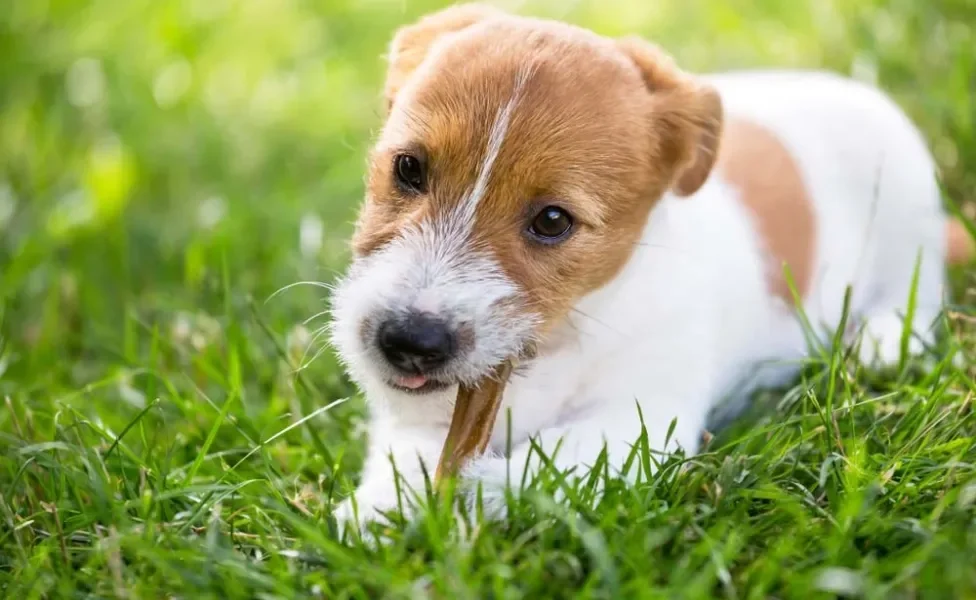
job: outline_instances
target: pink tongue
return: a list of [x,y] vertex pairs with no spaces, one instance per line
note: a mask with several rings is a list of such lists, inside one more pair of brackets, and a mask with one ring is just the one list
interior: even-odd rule
[[413,376],[406,376],[398,378],[397,383],[401,386],[410,389],[417,389],[423,386],[427,381],[427,377],[420,375],[415,375]]

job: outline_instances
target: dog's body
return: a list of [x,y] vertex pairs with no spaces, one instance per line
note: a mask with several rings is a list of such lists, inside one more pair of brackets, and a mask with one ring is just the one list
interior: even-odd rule
[[[421,460],[432,474],[447,432],[458,381],[471,381],[509,354],[526,357],[506,391],[489,452],[464,468],[463,479],[483,485],[485,497],[497,499],[508,481],[518,484],[528,463],[532,439],[553,456],[557,468],[585,467],[606,447],[611,466],[620,466],[644,427],[655,449],[696,451],[709,412],[730,394],[743,395],[757,386],[789,382],[810,350],[810,337],[827,346],[842,320],[846,287],[851,286],[850,332],[863,331],[862,357],[884,363],[898,361],[905,313],[917,267],[917,297],[909,352],[916,352],[934,339],[931,326],[942,306],[946,258],[962,258],[970,249],[942,210],[934,164],[920,133],[889,99],[870,87],[828,74],[762,71],[687,78],[656,50],[635,41],[613,42],[568,26],[519,18],[468,5],[433,15],[399,35],[388,82],[391,116],[378,147],[378,162],[401,156],[383,149],[421,144],[430,166],[415,197],[391,191],[374,180],[357,236],[357,260],[347,280],[338,288],[334,340],[371,406],[370,451],[356,500],[361,521],[398,505],[391,456],[407,487],[423,491]],[[464,75],[445,75],[454,52],[464,59],[465,45],[485,52],[485,42],[537,49],[539,64],[524,69],[490,54],[471,78],[509,74],[514,82],[498,97],[485,95],[486,124],[451,102],[431,102],[437,86],[464,85]],[[461,341],[452,350],[461,356],[427,370],[396,367],[400,354],[390,353],[376,316],[419,312],[445,318]],[[552,244],[530,226],[534,242],[516,252],[511,244],[530,243],[500,232],[535,196],[568,198],[569,212],[581,216],[571,235]],[[577,102],[602,102],[601,93],[620,96],[617,116],[593,115],[605,123],[580,135],[597,137],[555,139],[574,124],[559,122],[560,110],[538,111],[527,106],[546,96],[544,86],[531,87],[534,79],[548,83],[551,101],[577,116]],[[578,42],[590,55],[607,51],[600,73],[620,67],[621,91],[600,80],[591,91],[585,84],[598,71],[581,68],[566,81],[579,78],[579,99],[566,97],[559,69],[567,68],[545,51],[555,43],[554,57]],[[475,153],[457,172],[458,183],[437,198],[436,177],[449,177],[432,155]],[[652,142],[627,113],[642,114],[628,57],[652,98]],[[471,144],[414,139],[443,128],[471,129]],[[532,135],[519,136],[544,114],[556,114],[533,134],[553,140],[532,151]],[[536,266],[535,261],[556,260],[542,253],[573,252],[566,264]],[[393,207],[379,218],[375,207],[390,193]],[[556,157],[561,150],[576,170],[560,170]],[[798,299],[812,331],[805,331],[793,300]],[[545,234],[563,217],[546,212]],[[373,177],[391,178],[390,167],[375,167]],[[677,419],[671,446],[663,447],[668,428]],[[453,107],[458,113],[446,116],[430,106]],[[619,149],[599,136],[623,138]],[[645,166],[640,152],[654,156]],[[348,502],[339,515],[353,514]]]

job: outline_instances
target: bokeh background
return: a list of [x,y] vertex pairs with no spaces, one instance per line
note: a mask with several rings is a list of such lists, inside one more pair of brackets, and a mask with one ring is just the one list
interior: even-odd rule
[[[42,455],[37,446],[61,440],[106,451],[119,432],[128,432],[117,472],[98,485],[135,498],[136,483],[219,475],[245,451],[291,424],[302,424],[261,446],[259,471],[276,482],[270,492],[313,507],[337,464],[354,471],[359,455],[361,404],[358,399],[308,421],[301,420],[335,399],[355,395],[320,333],[328,291],[312,284],[280,290],[294,282],[330,282],[347,261],[346,240],[362,194],[365,151],[381,123],[383,54],[395,28],[447,3],[425,0],[4,0],[0,7],[0,446],[8,445],[3,480],[12,486],[23,476],[19,465],[34,451],[54,469],[81,457]],[[511,0],[495,4],[528,14],[564,19],[612,36],[637,33],[661,43],[688,69],[701,71],[772,66],[826,68],[874,82],[887,89],[921,126],[937,158],[947,194],[970,212],[976,193],[976,0]],[[193,501],[174,495],[158,518],[175,520]],[[30,513],[32,491],[20,491],[6,515]],[[106,504],[106,521],[129,519]],[[76,484],[97,498],[95,483]],[[264,516],[246,513],[254,529]]]
[[[362,192],[364,152],[381,121],[382,56],[394,28],[446,3],[427,0],[32,0],[5,2],[0,10],[0,295],[6,315],[4,332],[18,355],[10,366],[17,374],[84,383],[105,374],[99,359],[109,349],[128,353],[126,327],[192,328],[250,295],[260,303],[281,286],[300,280],[329,281],[346,260],[345,241]],[[607,0],[511,1],[497,3],[517,11],[569,20],[610,35],[637,33],[661,42],[687,69],[706,70],[766,66],[824,67],[875,82],[890,91],[923,128],[941,166],[947,193],[962,204],[976,195],[976,3],[972,0],[683,0],[679,1]],[[322,306],[322,290],[297,288],[262,308],[275,331],[286,331]],[[331,373],[328,355],[318,372]]]

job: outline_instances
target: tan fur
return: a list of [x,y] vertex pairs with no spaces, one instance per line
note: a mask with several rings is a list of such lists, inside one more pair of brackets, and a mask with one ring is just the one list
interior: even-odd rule
[[492,7],[477,3],[468,3],[449,7],[441,11],[424,16],[414,25],[400,29],[392,39],[388,56],[388,67],[385,85],[385,95],[388,109],[402,86],[425,58],[431,47],[437,40],[447,34],[459,31],[493,16],[498,16],[502,12]]
[[[372,155],[365,202],[354,239],[354,250],[361,255],[377,251],[407,225],[448,213],[474,185],[498,111],[514,97],[518,78],[524,79],[507,133],[477,209],[472,244],[488,250],[526,294],[528,306],[544,318],[543,331],[567,314],[573,302],[614,278],[636,249],[650,209],[670,187],[688,196],[704,182],[713,162],[721,125],[721,105],[714,91],[675,67],[669,58],[650,44],[632,39],[617,42],[570,25],[513,16],[479,6],[461,5],[429,16],[395,34],[387,90],[392,111]],[[524,235],[535,214],[550,203],[569,210],[576,222],[574,234],[562,244],[544,247]],[[425,155],[429,165],[429,192],[421,197],[400,194],[393,180],[393,156],[406,150]]]
[[787,266],[799,296],[804,299],[809,289],[814,260],[817,224],[810,197],[801,173],[789,152],[771,132],[755,123],[741,120],[727,121],[718,161],[718,168],[727,180],[738,189],[742,202],[753,213],[758,231],[766,250],[773,260],[768,283],[771,293],[792,304],[794,299],[784,274],[783,265]]

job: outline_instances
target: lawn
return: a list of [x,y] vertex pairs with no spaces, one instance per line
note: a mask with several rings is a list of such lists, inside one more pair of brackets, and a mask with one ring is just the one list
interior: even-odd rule
[[[976,435],[972,272],[954,272],[955,302],[946,316],[954,335],[927,359],[888,373],[865,372],[842,352],[816,357],[791,389],[762,394],[749,412],[716,434],[700,456],[668,458],[653,479],[632,487],[607,477],[599,499],[591,493],[602,472],[575,483],[548,473],[511,506],[508,521],[482,524],[467,542],[453,535],[450,512],[440,507],[415,525],[388,524],[389,543],[378,548],[336,535],[329,514],[355,482],[362,457],[364,402],[342,372],[322,334],[328,290],[295,282],[330,282],[349,260],[345,243],[363,190],[364,152],[381,121],[382,56],[394,28],[444,3],[427,0],[8,0],[0,5],[0,593],[10,598],[678,597],[699,598],[976,598]],[[946,196],[972,218],[976,196],[976,0],[674,0],[538,0],[506,3],[521,12],[567,19],[609,35],[639,33],[662,43],[693,71],[760,66],[821,66],[880,83],[918,121],[939,159]],[[565,504],[551,500],[559,485],[569,492]]]

